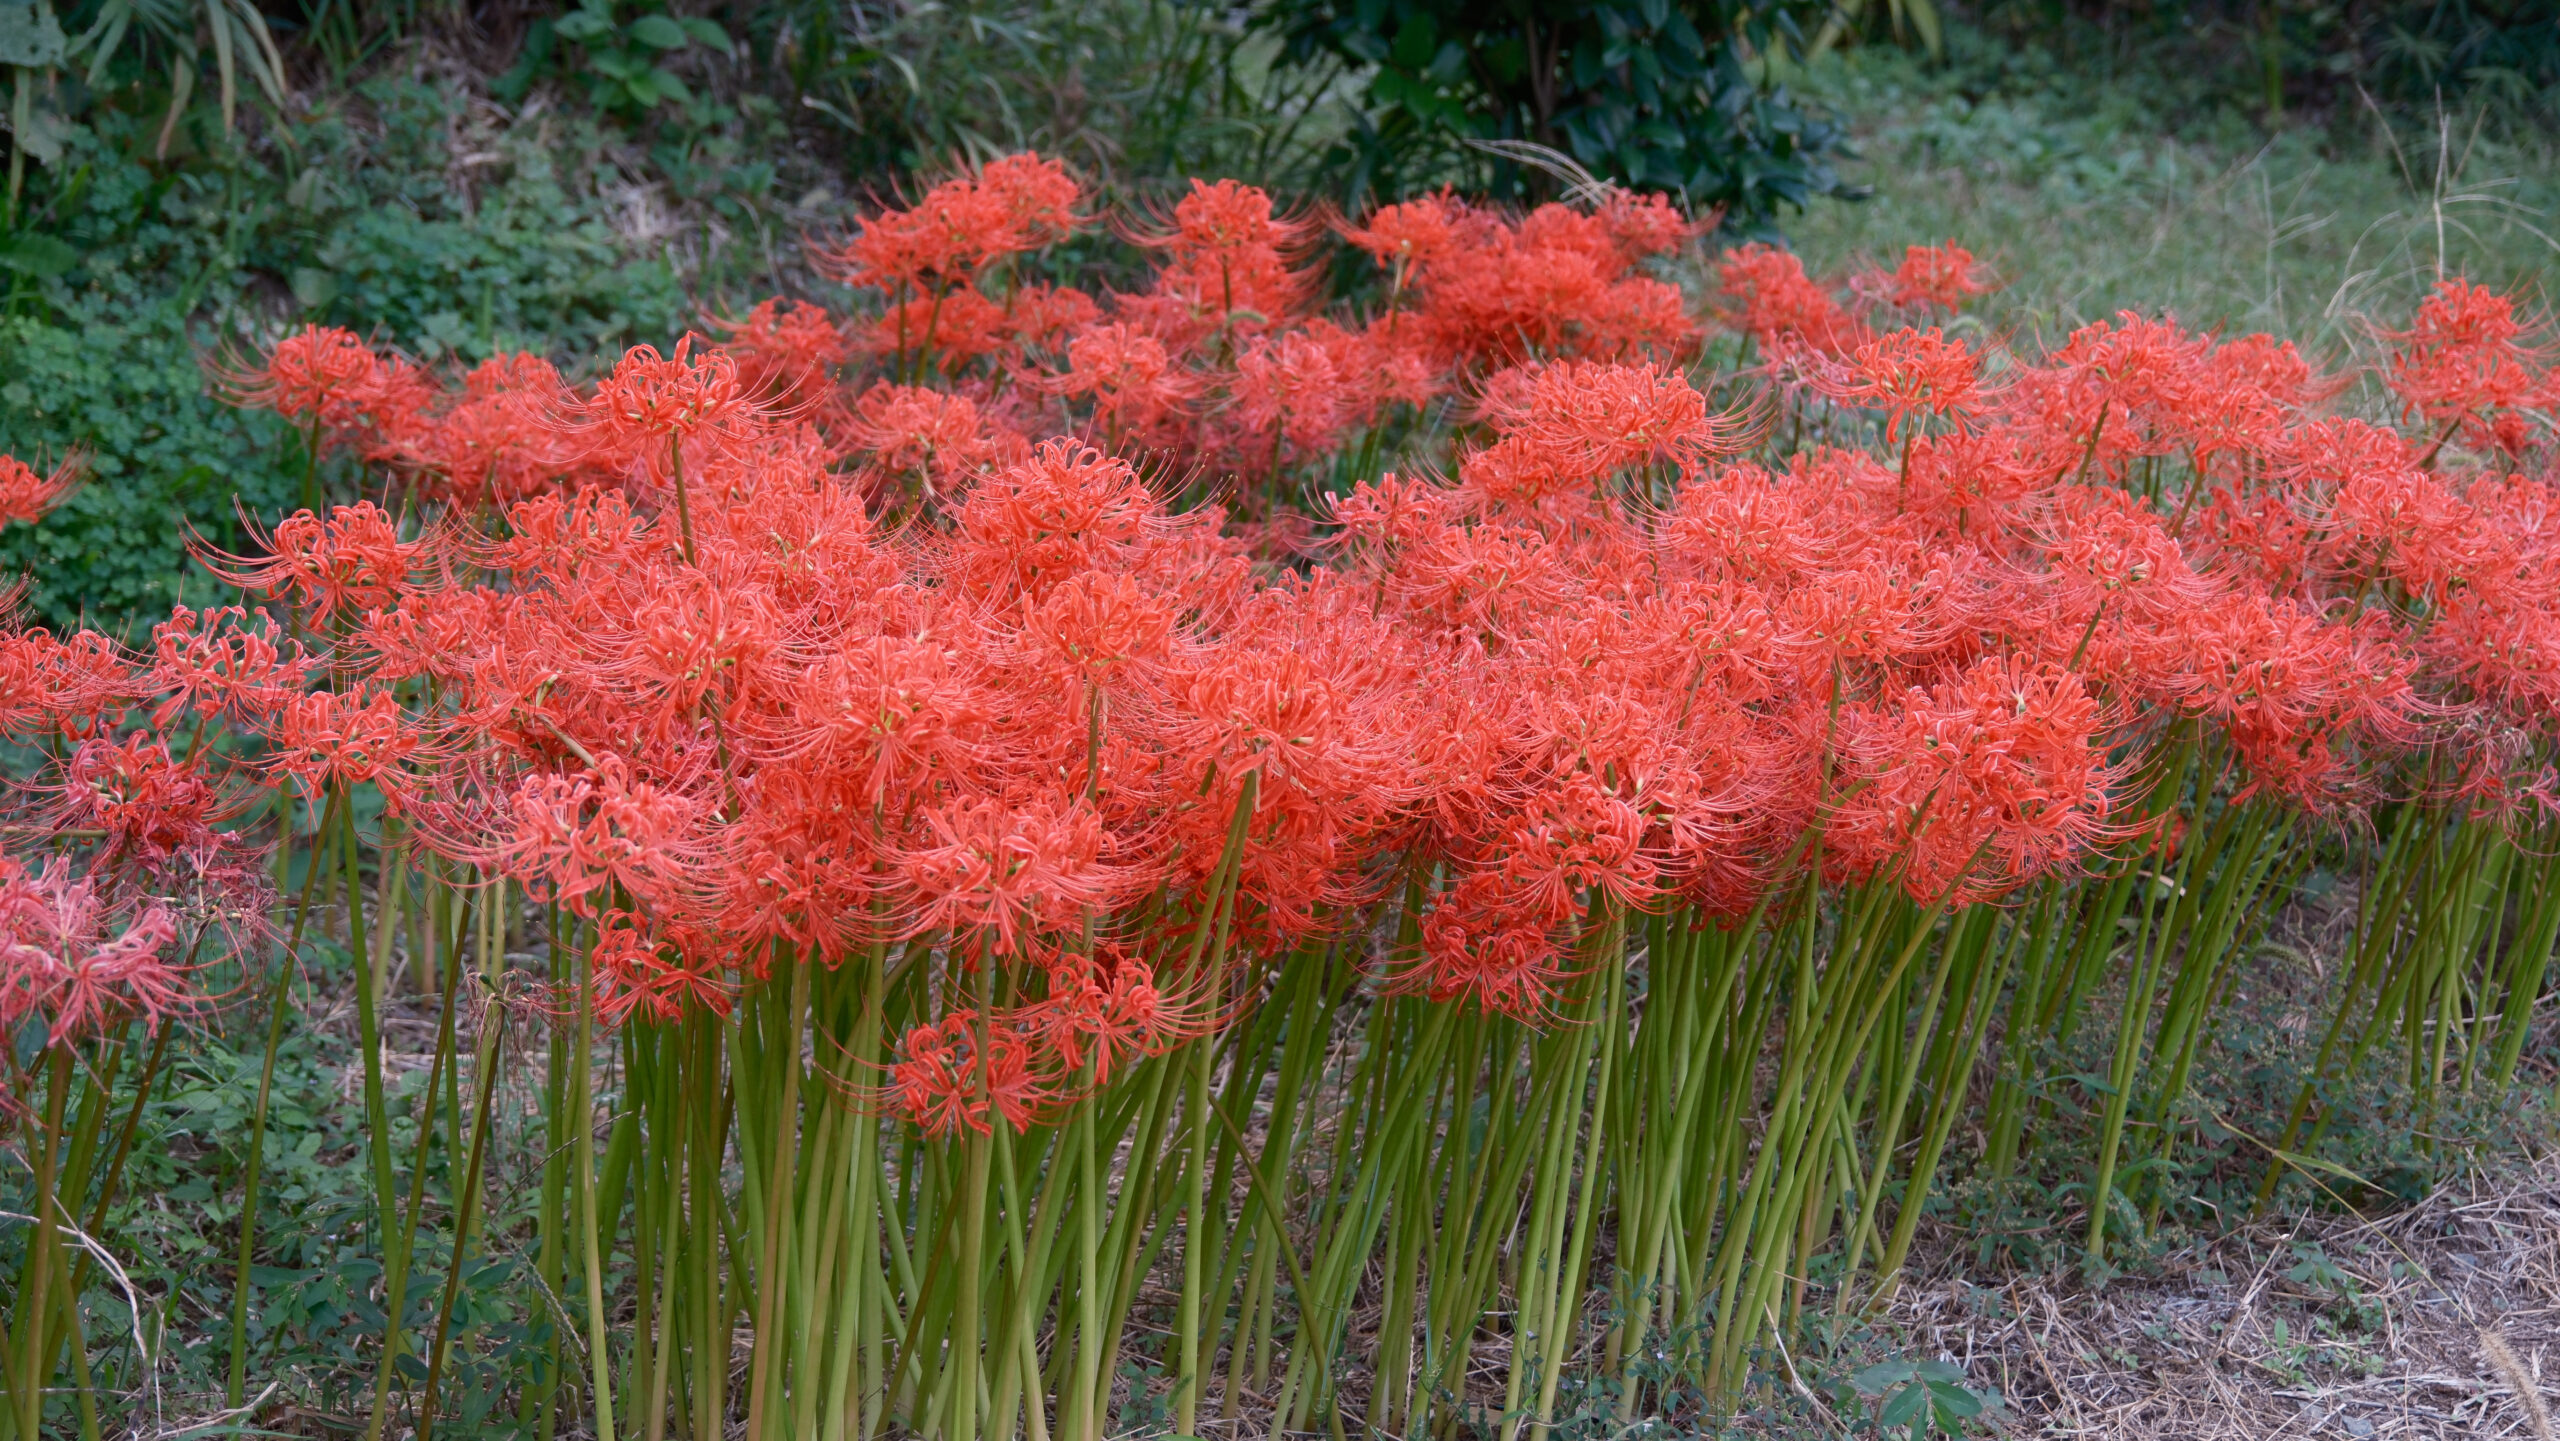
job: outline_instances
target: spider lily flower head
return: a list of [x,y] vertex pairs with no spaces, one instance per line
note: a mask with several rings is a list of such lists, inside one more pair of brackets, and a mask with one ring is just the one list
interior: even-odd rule
[[12,455],[0,454],[0,525],[13,524],[34,525],[60,506],[81,484],[87,473],[87,454],[75,448],[64,455],[51,472],[40,472]]

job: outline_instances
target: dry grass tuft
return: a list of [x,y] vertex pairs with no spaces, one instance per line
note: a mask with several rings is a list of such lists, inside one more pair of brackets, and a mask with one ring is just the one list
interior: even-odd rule
[[2166,1259],[2154,1272],[2095,1288],[2067,1276],[2017,1276],[1990,1288],[1955,1272],[1960,1237],[1940,1257],[1948,1269],[1903,1287],[1881,1318],[1915,1353],[1945,1354],[2010,1402],[2006,1434],[2204,1441],[2313,1436],[2420,1438],[2554,1436],[2539,1379],[2560,1333],[2560,1153],[2485,1168],[2406,1209],[2374,1217],[2313,1213],[2253,1222]]

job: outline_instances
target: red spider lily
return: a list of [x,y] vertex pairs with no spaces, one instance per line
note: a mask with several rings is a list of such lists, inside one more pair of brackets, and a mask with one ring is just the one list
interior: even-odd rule
[[1099,324],[1074,336],[1066,345],[1067,371],[1042,379],[1042,385],[1060,395],[1091,397],[1094,417],[1111,434],[1154,435],[1165,420],[1199,398],[1203,388],[1197,378],[1178,368],[1162,339],[1124,324]]
[[597,1010],[606,1021],[618,1024],[638,1016],[661,1023],[676,1021],[696,1006],[715,1015],[727,1016],[732,1002],[731,988],[716,969],[687,960],[683,950],[650,937],[642,918],[622,910],[611,910],[600,916],[589,956],[598,979]]
[[1343,372],[1332,349],[1306,331],[1292,331],[1275,339],[1259,338],[1246,345],[1236,359],[1237,384],[1234,416],[1246,433],[1246,445],[1275,458],[1284,451],[1302,458],[1329,450],[1355,415],[1358,398],[1352,378]]
[[974,289],[965,288],[896,303],[857,334],[854,345],[863,353],[875,357],[931,354],[940,370],[956,372],[972,360],[1009,351],[1017,341],[1011,317],[1001,304]]
[[970,480],[1002,464],[1020,461],[1030,446],[1013,430],[990,422],[966,396],[884,382],[866,390],[854,404],[845,433],[857,452],[869,452],[864,474],[882,480],[911,476],[919,479],[926,499],[957,492]]
[[1479,372],[1538,359],[1674,357],[1694,347],[1697,331],[1675,286],[1633,272],[1634,263],[1647,247],[1673,242],[1661,220],[1669,211],[1612,197],[1595,216],[1558,204],[1543,205],[1513,225],[1492,212],[1445,200],[1431,201],[1447,237],[1405,259],[1397,290],[1415,297],[1410,318],[1392,313],[1379,322],[1392,347],[1429,356],[1435,365]]
[[705,850],[695,830],[706,808],[695,796],[635,779],[621,757],[606,754],[593,771],[576,776],[529,776],[513,796],[513,832],[498,849],[497,858],[528,885],[528,892],[588,912],[596,907],[590,898],[613,887],[659,909],[679,903],[695,885]]
[[1032,284],[1017,288],[1005,298],[1003,328],[1012,350],[1060,350],[1074,337],[1100,322],[1101,310],[1091,296],[1071,287]]
[[423,743],[417,727],[388,689],[370,691],[316,692],[295,695],[276,705],[260,727],[274,748],[262,764],[268,774],[289,780],[307,796],[316,798],[329,786],[375,784],[395,811],[413,792],[404,763],[417,757]]
[[2414,468],[2360,467],[2342,479],[2330,495],[2325,519],[2326,538],[2342,568],[2386,574],[2410,593],[2435,599],[2492,565],[2502,547],[2461,497],[2434,476]]
[[588,633],[584,667],[588,680],[612,691],[624,714],[648,735],[690,739],[701,721],[720,714],[776,643],[774,618],[752,591],[743,593],[700,574],[680,572],[663,578],[660,605],[626,615],[600,616]]
[[2042,495],[2046,481],[2017,451],[2014,438],[1988,429],[1913,437],[1905,453],[1893,496],[1894,504],[1927,521],[1939,535],[1990,537],[2033,518],[2031,502]]
[[98,737],[83,742],[64,765],[51,815],[57,830],[93,829],[103,834],[101,857],[109,861],[128,856],[152,864],[207,845],[217,824],[238,812],[240,800],[227,794],[201,763],[172,756],[165,742],[146,732],[137,732],[119,741]]
[[94,631],[80,631],[65,642],[41,628],[0,628],[0,734],[28,739],[40,726],[82,736],[115,718],[143,693],[124,655],[114,642]]
[[357,336],[343,329],[309,326],[277,343],[260,366],[214,372],[227,400],[243,408],[271,410],[290,419],[310,418],[330,430],[342,429],[359,423],[373,399],[372,390],[383,362]]
[[12,523],[34,525],[59,506],[80,486],[86,474],[86,454],[76,449],[66,454],[50,473],[41,473],[14,457],[0,453],[0,526]]
[[1962,903],[1995,898],[2026,881],[2064,868],[2127,833],[2109,821],[2124,769],[2109,762],[2105,711],[2072,671],[1990,656],[1952,680],[1909,694],[1897,710],[1855,716],[1845,748],[1855,787],[1827,829],[1833,862],[1854,875],[1893,875],[1916,900]]
[[965,175],[937,184],[911,210],[886,212],[868,222],[849,243],[820,259],[831,272],[855,285],[891,289],[922,286],[933,281],[967,281],[1004,257],[1044,247],[1086,223],[1075,211],[1081,189],[1060,163],[1021,153],[990,162],[978,175]]
[[1938,558],[1908,544],[1882,544],[1825,569],[1821,583],[1786,595],[1781,613],[1822,667],[1880,665],[1898,668],[1924,666],[1957,637],[1956,617],[1950,613],[1950,576],[1937,562]]
[[1668,460],[1687,475],[1707,456],[1733,448],[1733,427],[1725,418],[1709,416],[1704,399],[1684,378],[1658,367],[1570,362],[1518,374],[1527,384],[1490,385],[1480,409],[1503,439],[1468,458],[1460,473],[1468,492],[1493,503],[1534,506],[1553,491],[1587,490],[1592,482],[1633,466]]
[[388,457],[396,464],[433,478],[443,500],[466,509],[485,504],[504,506],[539,494],[563,479],[581,475],[589,468],[591,448],[560,425],[572,402],[569,390],[546,360],[516,352],[492,357],[466,375],[463,393],[439,411],[427,407],[418,423],[398,436]]
[[[1883,413],[1886,448],[1815,448],[1767,466],[1723,463],[1746,439],[1677,370],[1699,333],[1677,290],[1638,267],[1700,233],[1666,203],[1613,195],[1513,217],[1442,195],[1379,210],[1345,236],[1390,271],[1384,305],[1368,316],[1315,315],[1304,223],[1239,184],[1196,185],[1149,240],[1163,264],[1139,293],[1095,298],[1005,266],[1085,223],[1063,169],[1017,156],[874,219],[829,263],[880,294],[842,329],[814,306],[759,306],[716,349],[637,350],[589,394],[516,360],[375,428],[447,513],[503,504],[402,538],[380,511],[297,517],[232,577],[294,600],[328,630],[341,696],[308,691],[316,663],[241,612],[172,617],[142,678],[111,650],[0,639],[0,707],[16,734],[95,731],[140,701],[266,726],[287,777],[388,780],[424,840],[599,917],[595,961],[605,1019],[643,1025],[730,1003],[784,945],[832,963],[880,945],[951,968],[895,1073],[897,1103],[939,1136],[1015,1123],[1224,1018],[1187,1003],[1418,876],[1420,952],[1384,962],[1397,985],[1542,1017],[1584,966],[1595,914],[1671,904],[1747,912],[1818,825],[1833,878],[1889,876],[1916,896],[1987,901],[2131,840],[2114,813],[2123,772],[2175,721],[2215,736],[2253,788],[2319,807],[2395,785],[2420,741],[2483,800],[2530,793],[2560,676],[2541,482],[2428,472],[2424,444],[2324,414],[2337,383],[2265,336],[2221,340],[2126,316],[2035,360],[1869,319],[1961,303],[1988,281],[1960,247],[1916,247],[1855,313],[1784,252],[1743,246],[1720,269],[1737,320],[1803,392]],[[1458,480],[1363,479],[1330,508],[1319,563],[1256,564],[1314,529],[1263,498],[1357,443],[1430,445],[1396,415],[1459,392],[1491,435],[1412,461]],[[1107,441],[1252,496],[1250,529],[1207,507],[1184,510]],[[1184,961],[1222,925],[1229,973]],[[692,509],[681,531],[658,508],[679,473]],[[433,690],[431,722],[394,714],[409,689]],[[2537,434],[2530,406],[2481,417]]]
[[154,663],[149,673],[150,685],[166,696],[152,718],[154,726],[166,726],[184,711],[245,722],[273,713],[305,689],[318,670],[318,662],[306,654],[298,641],[282,636],[264,610],[224,607],[200,613],[180,605],[153,632]]
[[693,353],[694,335],[687,334],[667,356],[646,345],[632,347],[586,401],[576,407],[575,424],[597,433],[603,444],[629,447],[694,435],[729,424],[751,421],[760,409],[739,376],[736,360],[724,352],[707,348],[699,357]]
[[0,857],[0,1026],[14,1035],[30,1017],[44,1021],[48,1046],[102,1033],[117,1018],[137,1015],[151,1031],[190,1005],[183,973],[165,959],[177,933],[176,917],[166,905],[111,905],[90,876],[74,877],[69,860],[56,857],[35,872],[13,857]]
[[1837,401],[1875,406],[1887,412],[1887,441],[1900,443],[1914,416],[1924,411],[1934,415],[1969,414],[1976,408],[1980,359],[1961,341],[1947,341],[1935,327],[1926,331],[1900,330],[1863,341],[1842,361],[1813,369],[1813,387]]
[[2334,805],[2374,778],[2352,762],[2359,748],[2388,752],[2414,742],[2425,707],[2413,686],[2416,657],[2394,637],[2388,619],[2370,612],[2344,623],[2325,622],[2305,606],[2253,596],[2189,611],[2173,643],[2181,666],[2160,682],[2179,706],[2220,723],[2252,774],[2242,794],[2270,788],[2311,806]]
[[1736,326],[1774,354],[1802,348],[1819,355],[1845,354],[1861,338],[1859,326],[1841,310],[1829,293],[1808,278],[1799,258],[1756,241],[1729,252],[1720,267],[1720,292],[1740,305]]
[[2457,686],[2499,708],[2511,721],[2549,733],[2560,720],[2560,523],[2560,500],[2550,482],[2518,478],[2475,480],[2462,497],[2477,524],[2489,537],[2484,556],[2456,585],[2450,576],[2440,587],[2441,603],[2421,644],[2450,671]]
[[2194,410],[2210,343],[2167,320],[2152,320],[2124,311],[2112,325],[2103,322],[2081,328],[2040,367],[2021,368],[2011,388],[2015,402],[2008,411],[2019,423],[2025,447],[2053,474],[2115,476],[2126,459],[2170,453],[2185,437],[2184,418]]
[[1186,1017],[1156,985],[1152,971],[1139,959],[1122,958],[1105,968],[1080,955],[1050,971],[1051,997],[1026,1013],[1025,1020],[1055,1053],[1059,1066],[1097,1090],[1108,1085],[1115,1066],[1134,1056],[1158,1054],[1187,1033]]
[[391,606],[410,590],[424,559],[435,554],[436,544],[427,538],[403,540],[394,518],[370,502],[334,507],[325,520],[306,510],[288,516],[267,536],[264,560],[215,554],[208,568],[227,583],[263,597],[290,595],[315,623],[324,623],[343,615]]
[[946,1137],[965,1130],[987,1135],[993,1116],[1017,1131],[1027,1129],[1056,1094],[1034,1066],[1033,1038],[1016,1030],[1005,1018],[983,1018],[976,1010],[955,1010],[937,1025],[916,1027],[905,1037],[905,1056],[891,1067],[892,1096],[928,1137]]
[[2192,450],[2199,470],[2215,467],[2224,457],[2268,452],[2283,447],[2286,427],[2298,419],[2305,408],[2341,388],[2343,380],[2324,381],[2290,344],[2262,335],[2248,335],[2216,344],[2201,363],[2196,387],[2166,420]]
[[1344,226],[1340,232],[1347,241],[1396,271],[1399,287],[1409,271],[1432,265],[1446,258],[1459,243],[1466,207],[1449,192],[1445,191],[1411,201],[1383,206],[1370,214],[1362,226]]
[[1562,784],[1546,789],[1501,839],[1497,876],[1508,903],[1560,925],[1574,914],[1586,892],[1602,892],[1622,906],[1642,906],[1651,899],[1660,873],[1642,845],[1647,826],[1644,816],[1628,799],[1607,789],[1586,770],[1577,770]]
[[831,962],[884,938],[882,912],[894,880],[880,868],[876,823],[846,821],[858,800],[841,774],[821,766],[772,766],[740,783],[741,796],[750,802],[744,814],[718,838],[719,850],[709,867],[713,894],[707,899],[703,930],[729,939],[733,947],[755,955],[782,941]]
[[1024,632],[1062,662],[1067,674],[1097,681],[1123,665],[1163,660],[1172,638],[1173,618],[1165,606],[1132,579],[1104,572],[1073,576],[1055,589],[1024,617]]
[[1910,245],[1892,275],[1894,304],[1910,307],[1930,307],[1950,311],[1960,310],[1968,299],[1994,288],[1989,275],[1969,250],[1950,242],[1936,246]]
[[925,637],[875,635],[820,658],[795,676],[786,730],[764,737],[754,716],[741,719],[741,741],[771,760],[806,759],[848,782],[867,808],[882,803],[896,785],[963,773],[982,756],[986,729],[1001,703],[961,652]]
[[1671,253],[1714,230],[1719,216],[1713,215],[1702,221],[1694,221],[1680,213],[1669,196],[1659,192],[1640,194],[1611,187],[1601,197],[1591,216],[1613,241],[1622,258],[1629,261]]
[[1292,258],[1310,241],[1313,226],[1277,215],[1267,192],[1228,179],[1211,184],[1194,179],[1190,192],[1175,206],[1168,232],[1138,237],[1146,244],[1167,250],[1169,259],[1157,273],[1149,303],[1127,308],[1172,342],[1190,346],[1214,335],[1265,330],[1280,326],[1306,303],[1311,281],[1292,268]]
[[1098,814],[1082,804],[1059,811],[1040,798],[1010,803],[988,798],[927,811],[921,843],[899,851],[893,858],[914,901],[905,926],[910,933],[956,932],[976,936],[997,956],[1016,954],[1031,933],[1069,928],[1086,912],[1108,912],[1124,894],[1130,877],[1104,860],[1106,836]]
[[1826,512],[1806,487],[1784,484],[1757,465],[1739,464],[1710,470],[1682,489],[1665,534],[1681,557],[1711,577],[1777,585],[1790,584],[1825,563],[1840,542],[1837,532],[1844,519]]
[[2547,380],[2538,370],[2546,356],[2523,341],[2529,329],[2516,318],[2511,300],[2461,279],[2441,281],[2419,308],[2411,329],[2388,336],[2398,344],[2388,379],[2412,414],[2432,424],[2454,424],[2534,401]]
[[729,333],[720,347],[735,360],[744,393],[780,414],[819,404],[832,389],[827,372],[844,363],[852,352],[836,324],[823,308],[808,302],[770,299],[757,304],[743,319],[721,326]]
[[970,489],[961,502],[950,560],[956,578],[973,592],[1001,602],[1015,595],[1037,596],[1074,573],[1126,564],[1170,524],[1130,464],[1068,441],[1043,441],[1024,461],[1000,469]]
[[2050,520],[2040,528],[2045,572],[2067,615],[2081,618],[2104,608],[2148,628],[2170,625],[2191,606],[2205,602],[2214,591],[2194,570],[2163,520],[2127,493],[2110,489],[2074,488],[2057,497]]

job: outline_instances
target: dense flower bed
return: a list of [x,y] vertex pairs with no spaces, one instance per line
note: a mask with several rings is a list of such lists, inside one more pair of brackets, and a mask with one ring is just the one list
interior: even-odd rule
[[[1604,1369],[1675,1333],[1711,1389],[1732,1389],[1801,1259],[1828,1244],[1894,1273],[1988,1037],[1983,1168],[2012,1162],[2032,1049],[2104,993],[2121,1001],[2086,1228],[2101,1259],[2125,1140],[2166,1158],[2201,1031],[2315,838],[2368,823],[2387,836],[2319,1066],[2399,1037],[2415,1081],[2508,1084],[2560,921],[2547,842],[2560,692],[2560,550],[2549,359],[2507,298],[2447,280],[2369,374],[2329,374],[2279,339],[2202,335],[2131,313],[2030,355],[1956,318],[1990,276],[1952,245],[1830,287],[1761,245],[1725,252],[1701,304],[1668,279],[1701,232],[1663,202],[1611,195],[1513,217],[1442,196],[1387,207],[1338,235],[1377,263],[1374,305],[1323,305],[1318,226],[1229,181],[1124,227],[1161,260],[1144,291],[1096,296],[1034,279],[1042,252],[1094,222],[1062,166],[1018,155],[815,247],[823,269],[877,300],[850,321],[782,300],[574,387],[538,358],[505,355],[453,382],[334,331],[303,331],[219,381],[362,463],[366,498],[302,511],[211,566],[243,604],[172,616],[143,651],[20,627],[0,642],[0,723],[50,759],[23,799],[37,842],[6,863],[0,1023],[43,1027],[12,1079],[42,1190],[56,1185],[74,1058],[180,1014],[211,955],[266,956],[270,899],[247,824],[275,790],[301,797],[357,890],[351,796],[379,793],[376,926],[396,930],[401,892],[514,886],[549,916],[549,1003],[577,1032],[620,1026],[624,1081],[599,1174],[586,1068],[548,1075],[545,1264],[581,1278],[595,1424],[789,1430],[1098,1435],[1127,1317],[1160,1250],[1180,1254],[1176,1430],[1191,1434],[1222,1341],[1230,1408],[1287,1355],[1277,1415],[1316,1425],[1371,1257],[1397,1275],[1372,1422],[1503,1427],[1550,1412],[1591,1287],[1615,1294]],[[33,521],[73,477],[0,461],[0,514]],[[604,1262],[628,1224],[637,1323],[609,1322]],[[1497,1335],[1510,1359],[1500,1404],[1469,1389],[1464,1356]],[[399,1199],[376,1072],[372,1166],[385,1216]],[[760,1338],[741,1398],[728,1396],[731,1321]],[[50,1375],[63,1329],[26,1321],[14,1345]],[[410,1242],[383,1237],[396,1314]],[[2309,1086],[2277,1152],[2320,1124]],[[1330,1055],[1334,1014],[1366,1040]],[[1497,1091],[1518,1116],[1468,1120]]]

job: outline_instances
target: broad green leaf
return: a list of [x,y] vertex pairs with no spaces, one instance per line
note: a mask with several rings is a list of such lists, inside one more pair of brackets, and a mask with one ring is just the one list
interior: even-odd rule
[[678,18],[678,23],[695,42],[726,55],[732,53],[732,43],[724,29],[716,22],[704,17],[687,16]]
[[0,243],[0,266],[39,279],[50,278],[67,272],[79,260],[79,253],[69,244],[55,237],[28,231]]
[[1982,1399],[1965,1386],[1932,1381],[1926,1384],[1940,1420],[1962,1421],[1978,1414],[1985,1408]]
[[674,74],[662,68],[652,69],[646,78],[653,88],[656,98],[649,103],[655,104],[662,100],[670,100],[690,104],[692,97],[689,88]]
[[1880,1410],[1877,1418],[1880,1424],[1887,1427],[1908,1425],[1921,1418],[1929,1403],[1929,1392],[1924,1385],[1910,1385],[1896,1391]]
[[1852,1386],[1862,1394],[1877,1395],[1912,1378],[1915,1370],[1910,1362],[1898,1360],[1871,1365],[1857,1372],[1851,1379]]
[[581,43],[592,40],[611,32],[614,25],[609,11],[591,7],[585,7],[568,13],[559,18],[554,27],[555,34]]
[[8,0],[0,0],[0,65],[41,68],[58,65],[67,55],[68,43],[50,5],[45,3],[12,3]]
[[684,48],[691,42],[685,28],[668,16],[661,14],[649,14],[634,20],[629,27],[631,37],[643,44],[662,51],[670,51]]

